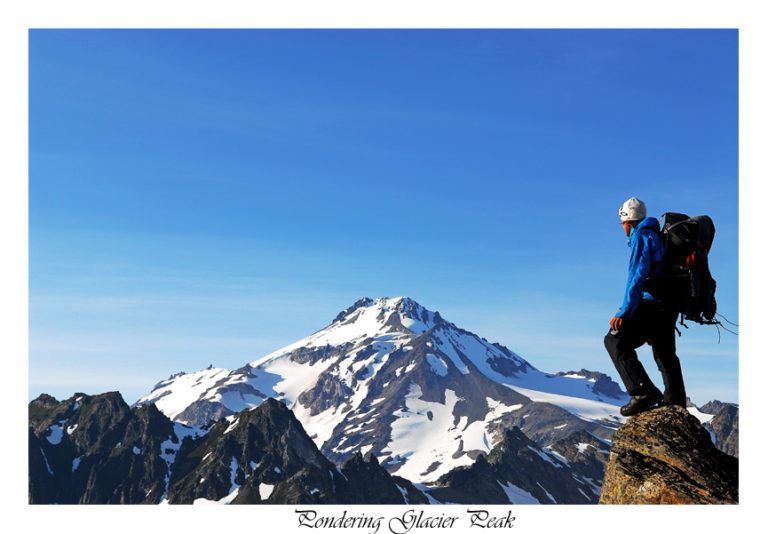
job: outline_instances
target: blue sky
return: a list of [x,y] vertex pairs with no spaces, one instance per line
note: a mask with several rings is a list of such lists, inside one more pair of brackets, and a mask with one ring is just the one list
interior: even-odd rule
[[[173,372],[215,366],[235,368],[321,329],[357,298],[407,295],[461,327],[507,346],[544,371],[601,370],[619,380],[601,343],[610,318],[622,301],[629,252],[617,216],[618,206],[631,195],[645,200],[652,216],[671,211],[712,215],[718,231],[710,259],[721,313],[738,324],[738,33],[730,30],[434,30],[76,31],[32,30],[29,51],[29,397],[46,392],[63,399],[80,390],[90,394],[119,389],[131,403]],[[698,405],[714,398],[738,402],[738,338],[724,332],[720,344],[715,328],[692,325],[677,342],[689,394]],[[649,350],[642,350],[643,364],[657,377]]]

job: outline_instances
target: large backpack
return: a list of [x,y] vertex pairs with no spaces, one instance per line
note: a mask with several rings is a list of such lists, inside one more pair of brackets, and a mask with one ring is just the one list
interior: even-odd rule
[[665,305],[681,314],[681,321],[685,319],[702,324],[720,324],[715,318],[716,310],[715,290],[717,285],[711,275],[708,264],[708,256],[715,234],[714,222],[706,215],[690,217],[684,214],[670,212],[663,215],[664,221],[661,233],[665,248],[662,264],[663,275],[653,280],[651,293],[656,293]]

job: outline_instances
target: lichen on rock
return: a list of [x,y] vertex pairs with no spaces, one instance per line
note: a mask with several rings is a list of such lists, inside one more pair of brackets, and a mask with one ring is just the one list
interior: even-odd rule
[[604,478],[599,504],[738,504],[738,459],[718,450],[712,442],[709,434],[699,421],[686,410],[676,406],[666,406],[631,417],[614,435],[609,459]]

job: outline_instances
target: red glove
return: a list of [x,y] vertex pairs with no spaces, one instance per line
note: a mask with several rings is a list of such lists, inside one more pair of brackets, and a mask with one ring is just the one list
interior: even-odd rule
[[623,318],[617,317],[615,316],[611,318],[610,322],[610,326],[611,330],[615,330],[618,331],[622,328],[624,320]]

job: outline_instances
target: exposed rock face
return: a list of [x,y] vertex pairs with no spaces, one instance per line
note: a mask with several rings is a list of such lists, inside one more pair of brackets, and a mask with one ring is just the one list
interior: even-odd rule
[[300,403],[309,407],[311,415],[316,415],[330,408],[336,408],[341,405],[346,403],[349,397],[353,394],[353,390],[337,377],[329,374],[324,374],[319,377],[314,387],[302,393],[298,398]]
[[674,406],[666,406],[631,417],[614,435],[599,502],[605,504],[738,504],[738,460],[718,450],[712,442],[708,433],[695,417],[682,408]]
[[709,423],[715,436],[717,448],[726,453],[733,456],[738,457],[739,453],[738,441],[739,427],[739,410],[737,406],[730,404],[723,407],[710,423]]
[[220,403],[216,403],[205,399],[201,399],[192,404],[179,414],[179,418],[186,421],[194,421],[199,425],[216,421],[220,419],[235,414]]
[[78,394],[62,403],[47,395],[42,395],[29,404],[29,502],[70,504],[85,503],[159,503],[165,491],[169,464],[164,458],[165,449],[173,449],[178,442],[173,423],[154,406],[150,405],[131,410],[118,392],[92,396]]
[[735,404],[729,403],[725,403],[721,401],[717,400],[712,400],[699,407],[699,410],[704,413],[716,415],[724,408],[728,406],[736,406]]
[[739,408],[737,404],[731,403],[725,403],[717,400],[706,403],[698,409],[702,412],[716,416],[704,426],[711,432],[713,440],[718,449],[730,455],[738,457],[738,436],[739,432],[738,423],[738,419]]
[[428,499],[409,482],[401,477],[392,476],[380,466],[375,456],[371,454],[364,456],[358,452],[341,467],[341,472],[346,478],[347,486],[345,490],[349,495],[350,502],[389,504],[407,503],[412,504],[428,504]]
[[595,371],[591,371],[584,369],[577,371],[559,372],[556,376],[579,376],[587,378],[594,381],[593,391],[597,393],[601,393],[606,396],[618,399],[623,398],[626,394],[617,383],[608,376],[603,373]]
[[48,395],[43,395],[29,403],[29,504],[139,504],[213,502],[228,504],[427,504],[428,498],[406,479],[390,475],[373,456],[356,454],[339,468],[323,456],[290,410],[280,401],[268,399],[257,407],[220,420],[214,426],[192,427],[171,421],[152,404],[131,408],[116,392],[93,396],[79,394],[60,402]]
[[595,487],[600,488],[609,456],[610,446],[608,442],[598,438],[586,431],[580,430],[546,448],[559,454],[568,461],[570,466],[573,471],[592,483]]
[[[345,463],[356,450],[368,450],[377,455],[383,467],[393,474],[416,481],[432,473],[442,464],[449,464],[445,457],[435,457],[417,469],[402,469],[406,462],[416,463],[411,455],[399,455],[392,450],[393,425],[404,414],[412,414],[422,421],[434,421],[435,414],[428,406],[434,407],[435,413],[447,405],[451,406],[451,418],[443,423],[449,427],[456,427],[454,435],[439,439],[450,444],[457,435],[464,437],[459,430],[490,417],[489,398],[507,408],[527,404],[531,401],[515,391],[492,380],[482,373],[459,369],[451,359],[440,351],[436,332],[438,328],[434,327],[420,335],[408,334],[408,346],[393,350],[385,346],[389,341],[378,342],[372,339],[370,357],[379,357],[389,350],[387,358],[366,366],[357,354],[351,363],[346,361],[332,365],[318,377],[310,394],[301,394],[298,403],[311,413],[323,413],[333,404],[327,404],[323,395],[336,396],[347,405],[338,412],[343,417],[323,444],[321,450],[326,457],[338,464]],[[346,369],[345,373],[352,376],[352,384],[355,388],[365,380],[367,401],[355,410],[350,403],[353,397],[351,390],[341,390],[341,380],[333,376],[341,368]],[[475,458],[480,451],[453,448],[450,452]],[[375,366],[376,373],[360,375]],[[442,467],[442,475],[451,469]],[[313,400],[313,404],[301,404],[308,400]],[[449,393],[455,401],[451,402],[448,397]],[[461,426],[455,423],[463,419]]]
[[[547,449],[542,449],[516,427],[505,432],[503,437],[486,457],[481,455],[471,466],[454,469],[437,480],[436,487],[428,488],[428,493],[438,501],[446,503],[477,504],[583,504],[596,503],[600,489],[600,468],[586,469],[575,469],[563,455]],[[605,450],[608,446],[583,431],[582,438],[585,442],[582,449],[593,447]],[[567,443],[559,443],[557,447],[564,451],[571,449]],[[578,452],[573,453],[568,455],[576,461]],[[586,458],[584,465],[590,464],[590,460]],[[581,472],[590,472],[586,476]]]
[[[418,493],[408,481],[396,481],[380,466],[374,457],[355,455],[339,469],[321,454],[293,414],[284,404],[273,399],[267,399],[259,407],[241,412],[231,418],[217,422],[204,437],[196,440],[184,440],[171,476],[168,499],[171,504],[193,503],[199,499],[236,504],[406,504],[405,494],[412,494],[414,501],[418,501]],[[426,502],[427,498],[420,494],[421,502]]]

